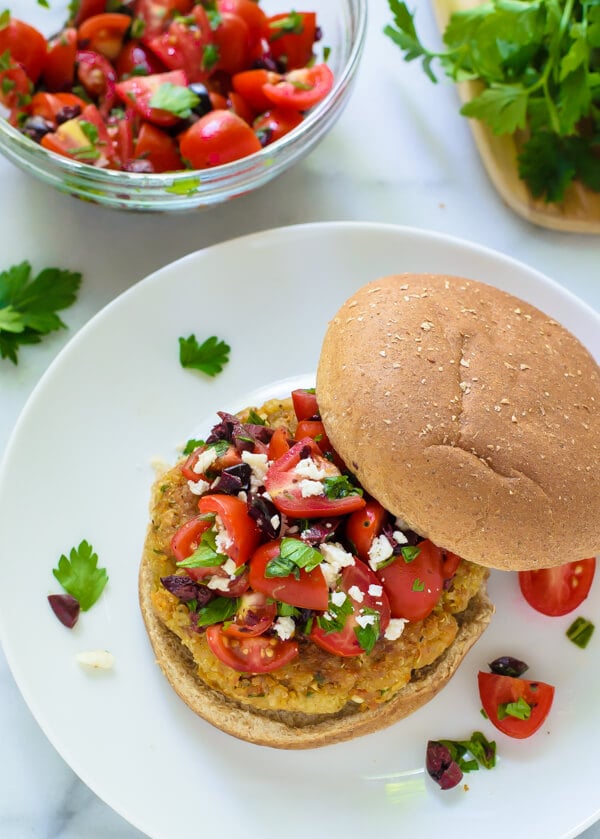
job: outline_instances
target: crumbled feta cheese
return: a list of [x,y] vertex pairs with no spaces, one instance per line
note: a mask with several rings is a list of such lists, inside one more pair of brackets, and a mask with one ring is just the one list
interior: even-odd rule
[[246,503],[248,499],[247,493],[246,492],[242,490],[237,495],[237,496],[242,502]]
[[91,669],[109,670],[113,668],[114,662],[114,656],[109,652],[105,650],[97,650],[93,651],[87,651],[76,654],[75,659],[82,666]]
[[407,620],[403,619],[398,619],[392,618],[389,623],[384,633],[384,638],[391,641],[396,640],[402,635]]
[[368,553],[369,557],[369,565],[373,570],[377,570],[378,565],[388,559],[393,555],[393,548],[388,538],[383,534],[374,539]]
[[360,603],[364,600],[364,594],[358,586],[354,585],[349,588],[348,593],[353,600]]
[[202,479],[196,482],[188,480],[188,487],[192,494],[200,496],[204,494],[210,487],[210,483]]
[[284,641],[293,637],[295,633],[295,623],[292,617],[286,616],[279,616],[273,625],[273,628],[280,639]]
[[317,481],[321,480],[326,477],[327,473],[324,469],[319,467],[311,457],[300,459],[294,470],[298,476],[311,479]]
[[268,492],[264,491],[262,494],[262,498],[268,501],[272,501],[272,498]]
[[409,524],[403,519],[400,517],[396,517],[395,522],[396,527],[401,530],[409,530],[410,528]]
[[335,567],[324,561],[320,565],[321,570],[325,579],[328,589],[334,589],[336,585],[338,574],[338,572]]
[[334,542],[327,542],[320,545],[319,549],[326,563],[330,564],[338,572],[344,567],[350,566],[355,564],[354,556],[346,551],[340,543]]
[[375,623],[376,616],[372,614],[363,614],[356,616],[355,620],[358,625],[364,628]]
[[228,558],[221,567],[223,571],[231,577],[234,576],[237,569],[237,566],[234,560],[230,558]]
[[324,494],[323,484],[319,481],[305,479],[299,482],[299,487],[301,491],[301,497],[306,498],[320,496]]
[[228,548],[229,548],[233,545],[233,541],[223,524],[223,523],[219,516],[215,516],[214,528],[216,532],[215,541],[216,549],[218,553],[225,554]]
[[393,537],[398,544],[403,545],[408,543],[408,540],[403,532],[399,530],[395,530],[393,533]]
[[340,608],[344,603],[346,601],[347,597],[346,593],[342,591],[334,591],[331,596],[331,600],[334,605]]
[[374,584],[370,584],[368,590],[368,595],[375,597],[380,597],[383,592],[382,586]]
[[196,462],[193,467],[193,471],[198,474],[204,474],[206,471],[218,457],[216,448],[212,447],[200,453]]
[[243,462],[250,466],[254,477],[258,480],[262,482],[268,470],[268,459],[266,454],[258,453],[254,453],[246,451],[242,451],[241,456]]
[[281,519],[280,519],[279,515],[276,514],[271,517],[270,522],[272,527],[276,530],[278,529],[281,523]]
[[229,586],[230,580],[228,577],[224,577],[216,575],[213,575],[206,584],[210,590],[221,591],[229,591]]

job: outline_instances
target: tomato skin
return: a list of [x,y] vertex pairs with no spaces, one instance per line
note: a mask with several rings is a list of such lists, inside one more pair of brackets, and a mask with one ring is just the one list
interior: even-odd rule
[[279,554],[280,546],[280,540],[265,543],[257,549],[250,560],[249,571],[250,586],[255,591],[261,592],[267,596],[296,607],[326,611],[328,604],[328,587],[322,572],[319,566],[310,572],[300,569],[298,580],[292,575],[285,577],[265,578],[265,572],[268,562]]
[[333,86],[334,80],[333,75],[327,64],[320,64],[315,66],[289,71],[279,81],[265,83],[262,88],[264,96],[272,103],[282,107],[288,107],[303,111],[313,107],[327,95]]
[[261,149],[260,142],[248,124],[231,111],[213,110],[202,117],[180,136],[180,151],[183,157],[195,169],[202,169],[222,165],[247,156]]
[[106,8],[106,0],[81,0],[78,6],[73,22],[75,26],[78,26],[88,18],[100,14],[104,12]]
[[[231,443],[226,451],[212,463],[208,471],[217,473],[228,467],[238,465],[243,462],[241,456],[234,445]],[[206,476],[195,471],[195,466],[201,453],[205,452],[208,447],[202,446],[192,452],[181,468],[182,474],[189,480],[196,482],[202,479],[206,479]]]
[[[523,739],[533,735],[543,724],[547,717],[553,702],[555,688],[545,683],[479,671],[478,676],[478,683],[480,696],[483,708],[492,724],[502,732],[514,738]],[[522,720],[512,716],[506,716],[503,720],[498,719],[498,705],[516,701],[522,697],[531,707],[531,714],[528,720]]]
[[419,555],[413,560],[407,563],[401,554],[389,565],[377,571],[376,575],[383,585],[390,602],[392,617],[403,618],[412,621],[422,620],[430,614],[438,602],[443,588],[444,579],[441,550],[428,539],[418,543]]
[[155,173],[182,170],[183,166],[176,141],[169,135],[159,128],[145,121],[140,128],[134,148],[134,158],[139,159],[144,159],[150,162]]
[[103,56],[96,52],[89,50],[78,50],[76,57],[76,70],[78,79],[90,96],[97,100],[102,113],[106,115],[113,106],[115,99],[116,72],[109,61]]
[[277,613],[277,607],[274,602],[270,602],[266,596],[258,592],[251,591],[242,595],[238,609],[232,621],[222,627],[223,633],[230,637],[240,638],[257,636],[263,634],[271,627],[275,620]]
[[273,73],[264,69],[252,69],[235,74],[232,78],[232,85],[234,90],[244,97],[250,106],[257,114],[268,110],[272,107],[273,103],[265,94],[263,89],[266,84],[276,82],[282,78],[279,74]]
[[211,29],[208,17],[203,7],[196,5],[193,9],[194,26],[190,26],[185,22],[179,19],[174,20],[164,32],[150,39],[144,38],[149,48],[155,53],[165,66],[172,70],[183,70],[190,82],[205,82],[209,76],[214,67],[206,62],[206,49],[214,43],[213,33]]
[[[47,149],[61,155],[74,158],[100,168],[111,168],[115,162],[114,150],[109,133],[102,117],[97,107],[91,104],[85,107],[80,116],[65,122],[58,126],[55,132],[47,134],[42,138],[41,143]],[[76,126],[82,122],[92,123],[97,130],[98,138],[91,151],[97,152],[88,159],[84,156],[73,154],[78,150],[90,146],[90,142]]]
[[577,608],[588,596],[595,574],[596,562],[595,558],[588,558],[552,568],[519,572],[519,583],[522,594],[531,607],[546,616],[559,616],[567,614]]
[[35,83],[39,79],[45,64],[47,52],[47,44],[46,39],[38,30],[26,23],[11,17],[7,25],[0,29],[0,55],[8,51],[12,61],[22,66],[29,79]]
[[26,101],[32,90],[32,84],[22,66],[16,65],[6,70],[0,72],[0,102],[12,111],[9,117],[9,122],[13,125],[17,125],[20,111],[22,110],[22,103]]
[[194,4],[194,0],[136,0],[134,9],[136,18],[142,21],[143,25],[143,39],[147,40],[161,33],[165,28],[168,21],[172,19],[175,14],[186,15],[190,13]]
[[303,479],[296,474],[295,469],[307,450],[314,463],[329,477],[340,477],[340,470],[324,457],[319,447],[312,438],[306,437],[296,443],[283,455],[270,466],[265,478],[265,486],[274,504],[280,512],[295,518],[319,518],[344,515],[365,506],[365,502],[361,495],[354,494],[341,498],[329,498],[324,495],[303,497],[300,484]]
[[295,433],[295,440],[298,441],[308,437],[312,438],[317,444],[322,452],[328,452],[332,451],[332,447],[321,420],[300,420]]
[[178,86],[188,87],[188,80],[182,70],[175,70],[169,72],[156,74],[149,76],[135,76],[117,83],[115,89],[117,95],[126,106],[134,108],[145,120],[161,127],[173,126],[179,122],[179,118],[168,111],[151,107],[150,102],[153,96],[161,85],[168,83]]
[[350,598],[353,608],[353,614],[347,616],[343,630],[332,632],[327,632],[319,626],[317,619],[314,619],[310,634],[310,639],[319,646],[329,652],[344,657],[350,657],[364,654],[365,650],[360,645],[355,630],[358,625],[356,618],[360,613],[361,608],[369,608],[379,612],[379,630],[380,636],[386,630],[390,620],[390,605],[384,590],[380,596],[371,596],[368,592],[370,585],[381,585],[374,573],[362,563],[356,561],[354,565],[345,567],[342,572],[338,590],[345,592],[347,596],[350,589],[356,585],[363,593],[363,600],[359,603]]
[[131,40],[126,43],[120,53],[115,63],[115,68],[119,79],[122,80],[134,74],[152,75],[165,72],[167,69],[159,59],[139,40]]
[[199,545],[202,534],[212,526],[212,521],[200,517],[196,517],[186,522],[176,530],[172,537],[170,545],[171,551],[177,562],[181,562],[193,554]]
[[251,52],[257,46],[266,31],[267,16],[254,0],[218,0],[217,5],[218,11],[222,13],[226,12],[234,14],[241,18],[245,22],[248,29],[249,37],[249,41]]
[[280,139],[295,128],[303,121],[303,117],[301,113],[287,108],[280,108],[274,107],[255,118],[253,123],[253,127],[263,146],[268,145]]
[[68,93],[55,93],[37,92],[32,98],[29,109],[31,114],[41,116],[50,122],[56,123],[56,116],[66,107],[78,107],[83,111],[87,104],[79,97],[74,94]]
[[294,389],[291,394],[294,411],[298,421],[320,418],[319,410],[317,400],[316,393],[307,389]]
[[239,568],[247,562],[260,540],[260,532],[255,522],[248,514],[246,504],[235,496],[219,495],[205,495],[200,498],[198,505],[201,514],[214,513],[219,516],[232,543],[225,551]]
[[78,44],[81,49],[89,49],[99,53],[113,63],[120,53],[125,35],[131,23],[131,19],[127,14],[113,13],[103,13],[88,18],[80,25],[77,32]]
[[284,427],[278,427],[275,431],[271,438],[268,448],[268,459],[272,461],[278,459],[285,454],[289,450],[290,446],[287,429]]
[[313,46],[316,35],[316,14],[312,12],[299,13],[301,21],[297,32],[290,32],[282,34],[277,24],[290,16],[285,13],[275,15],[269,18],[267,22],[268,40],[271,54],[275,60],[280,61],[287,71],[305,67],[313,56]]
[[387,515],[385,509],[374,499],[367,499],[364,508],[353,513],[346,522],[346,536],[352,544],[356,555],[365,563],[369,563],[369,551],[372,545],[374,538],[380,535]]
[[232,638],[225,635],[220,624],[215,624],[207,628],[206,637],[208,645],[214,655],[227,665],[236,671],[256,674],[270,672],[280,668],[294,659],[299,654],[298,645],[294,640],[282,641],[276,638],[261,636],[245,638]]
[[48,42],[48,49],[42,76],[45,88],[50,92],[58,92],[65,91],[73,86],[75,74],[75,64],[77,48],[77,30],[73,28],[66,28],[55,37]]
[[215,68],[231,74],[242,71],[248,66],[250,54],[250,34],[248,26],[242,18],[233,13],[222,11],[220,15],[220,20],[218,26],[213,32],[213,38],[219,54]]

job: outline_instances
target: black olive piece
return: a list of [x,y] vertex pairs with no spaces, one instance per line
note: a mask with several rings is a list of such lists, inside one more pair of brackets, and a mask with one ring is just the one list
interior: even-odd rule
[[188,84],[188,89],[199,97],[199,103],[192,109],[193,113],[199,116],[203,116],[213,110],[213,107],[208,90],[204,84],[197,82]]
[[74,118],[78,117],[81,113],[81,106],[77,105],[71,105],[69,106],[65,106],[58,111],[56,115],[56,121],[58,125],[62,124],[67,121]]
[[39,143],[45,135],[54,131],[54,127],[53,124],[42,117],[35,115],[27,118],[21,130],[23,134],[24,134],[34,141]]

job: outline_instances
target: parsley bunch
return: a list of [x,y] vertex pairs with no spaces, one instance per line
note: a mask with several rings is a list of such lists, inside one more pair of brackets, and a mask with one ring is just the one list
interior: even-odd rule
[[385,33],[402,49],[406,61],[421,60],[425,71],[432,81],[437,81],[431,66],[435,61],[452,81],[479,80],[483,86],[482,92],[461,108],[462,115],[483,121],[498,135],[519,133],[519,173],[534,197],[542,197],[549,202],[562,201],[567,187],[577,178],[593,191],[600,191],[600,6],[596,0],[493,0],[475,8],[453,14],[443,35],[446,51],[433,53],[421,43],[415,28],[414,17],[402,0],[388,0],[395,26],[386,26]]

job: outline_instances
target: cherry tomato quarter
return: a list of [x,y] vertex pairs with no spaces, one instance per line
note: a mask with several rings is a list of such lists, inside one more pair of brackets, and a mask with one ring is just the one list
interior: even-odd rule
[[134,108],[141,117],[150,122],[161,127],[166,127],[176,125],[180,119],[170,111],[153,107],[150,104],[154,96],[162,85],[169,84],[187,88],[188,80],[183,71],[178,70],[147,76],[133,76],[116,84],[116,93],[121,101],[127,106]]
[[[514,738],[523,739],[533,735],[544,723],[552,705],[555,691],[554,687],[545,683],[491,673],[479,672],[478,677],[479,692],[483,708],[491,723],[505,734]],[[512,705],[517,705],[513,713],[509,712]],[[523,719],[513,714],[517,713],[527,718]]]
[[298,645],[294,640],[282,641],[274,637],[268,637],[263,635],[244,638],[230,637],[225,634],[220,624],[215,624],[207,628],[206,637],[208,645],[214,655],[231,668],[237,671],[257,674],[270,672],[280,668],[292,661],[298,654]]
[[182,165],[177,143],[169,134],[145,121],[140,128],[134,151],[135,158],[149,161],[152,166],[153,171],[157,173],[180,170]]
[[320,417],[316,394],[313,390],[303,389],[295,389],[291,394],[294,411],[298,421],[314,419],[319,419]]
[[267,564],[280,554],[280,540],[265,543],[259,547],[252,556],[249,567],[249,578],[251,588],[272,598],[296,607],[324,611],[328,608],[328,587],[320,567],[308,572],[300,568],[298,579],[292,574],[286,577],[265,577]]
[[329,92],[333,86],[334,78],[330,68],[325,63],[309,67],[290,71],[278,80],[265,83],[262,88],[264,96],[272,103],[279,106],[292,108],[301,111],[305,111],[319,103]]
[[260,534],[255,522],[248,514],[246,504],[235,496],[221,495],[205,495],[200,498],[198,505],[201,515],[212,513],[218,515],[227,533],[231,544],[225,548],[225,553],[240,567],[247,562],[259,542]]
[[388,565],[375,572],[383,585],[390,602],[392,617],[414,621],[423,620],[431,613],[438,602],[443,588],[444,578],[442,567],[442,551],[430,541],[426,540],[417,544],[418,554],[409,561],[401,554]]
[[353,546],[353,551],[365,563],[369,563],[369,552],[375,538],[380,535],[387,515],[385,509],[375,499],[367,499],[364,508],[352,513],[346,523],[346,536]]
[[82,49],[88,49],[98,52],[110,61],[115,61],[121,51],[125,35],[131,24],[131,19],[128,15],[117,13],[104,13],[87,18],[80,26],[77,32],[78,46]]
[[223,633],[228,636],[240,638],[257,636],[263,634],[272,626],[277,614],[277,605],[263,594],[258,592],[251,591],[241,595],[240,604],[232,621],[223,626]]
[[588,558],[552,568],[519,572],[519,583],[522,594],[531,607],[546,616],[559,616],[567,614],[577,608],[588,596],[595,574],[596,558]]
[[38,30],[26,23],[11,17],[6,25],[0,29],[0,55],[8,52],[13,62],[22,66],[29,79],[35,83],[39,79],[45,64],[47,52],[47,44],[46,39]]
[[267,35],[271,54],[287,71],[304,67],[313,59],[313,47],[316,36],[316,14],[311,12],[292,12],[278,14],[269,18],[267,22]]
[[46,90],[50,92],[59,92],[68,91],[74,84],[77,47],[77,30],[73,28],[66,28],[48,42],[47,54],[45,60],[42,78]]
[[175,532],[171,540],[171,551],[177,562],[181,562],[193,554],[199,546],[202,534],[206,531],[211,528],[212,524],[211,520],[199,516],[188,521],[178,528]]

